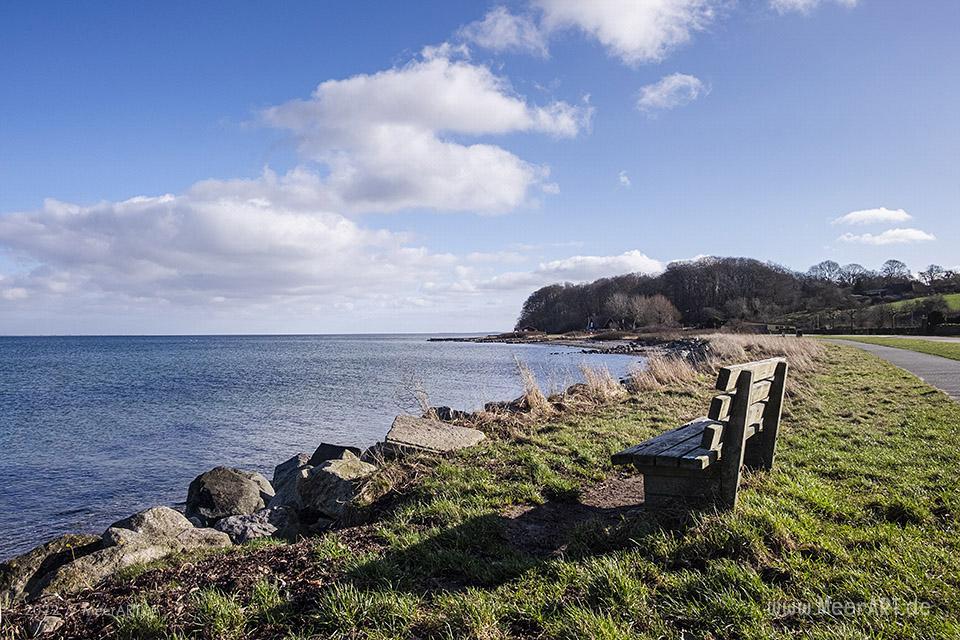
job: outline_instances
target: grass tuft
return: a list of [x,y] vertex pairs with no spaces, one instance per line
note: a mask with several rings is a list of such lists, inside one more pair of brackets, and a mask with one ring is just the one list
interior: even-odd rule
[[132,640],[162,638],[166,635],[167,625],[161,614],[152,606],[143,600],[137,600],[128,605],[125,612],[115,617],[114,622],[117,638]]

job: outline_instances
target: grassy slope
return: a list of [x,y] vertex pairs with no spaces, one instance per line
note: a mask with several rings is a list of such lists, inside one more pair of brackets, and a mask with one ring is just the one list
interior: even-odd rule
[[[567,417],[452,458],[422,462],[418,479],[407,486],[380,524],[307,541],[306,560],[268,561],[289,547],[239,549],[228,554],[272,569],[252,586],[226,574],[212,581],[232,596],[208,588],[191,594],[189,580],[218,558],[200,560],[175,576],[159,571],[143,573],[120,592],[140,594],[137,605],[118,618],[110,629],[130,638],[206,632],[209,636],[234,637],[637,638],[681,637],[750,638],[956,637],[960,632],[960,445],[955,404],[917,379],[855,348],[828,346],[827,364],[804,385],[793,384],[787,406],[777,467],[772,474],[748,477],[737,513],[701,512],[689,516],[659,511],[611,526],[581,525],[562,548],[547,557],[535,557],[510,540],[501,511],[510,504],[571,500],[579,487],[593,484],[609,473],[608,453],[700,413],[709,394],[706,376],[691,386],[635,398],[592,415]],[[898,616],[876,611],[855,617],[773,615],[767,607],[781,601],[813,602],[823,597],[858,603],[885,596],[928,602],[932,609]]]
[[860,336],[830,336],[837,338],[871,344],[881,345],[909,350],[939,356],[956,360],[960,360],[960,342],[955,342],[928,340],[921,338]]
[[[960,293],[952,293],[950,294],[944,294],[942,296],[945,300],[950,311],[960,311]],[[907,306],[911,304],[920,302],[926,299],[922,297],[907,300],[903,300],[891,303],[888,303],[890,307],[898,309]]]

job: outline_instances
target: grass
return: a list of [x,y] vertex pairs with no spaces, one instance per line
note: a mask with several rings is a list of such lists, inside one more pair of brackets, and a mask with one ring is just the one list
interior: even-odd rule
[[955,360],[960,360],[960,342],[939,341],[920,338],[898,337],[852,336],[830,336],[835,338],[865,343],[893,347],[938,356]]
[[[960,293],[950,293],[948,294],[941,294],[947,305],[949,311],[953,312],[960,311]],[[887,303],[889,307],[896,309],[904,308],[923,301],[934,296],[930,296],[926,297],[916,298]]]
[[[960,636],[960,442],[956,404],[914,377],[854,347],[814,344],[812,340],[776,342],[735,337],[717,341],[717,357],[757,357],[791,349],[798,360],[789,387],[775,470],[747,475],[737,512],[658,510],[622,515],[611,507],[574,523],[555,542],[540,550],[517,535],[518,526],[537,543],[546,543],[551,527],[537,529],[538,517],[571,512],[581,496],[612,475],[609,454],[705,412],[713,376],[670,361],[662,380],[593,410],[565,411],[535,418],[523,429],[492,431],[485,445],[451,456],[407,459],[384,471],[402,475],[376,522],[312,539],[307,561],[270,564],[264,555],[284,548],[245,550],[263,578],[245,588],[235,575],[194,593],[171,584],[165,593],[161,574],[139,576],[153,586],[124,627],[173,636],[280,638],[591,638],[609,640],[669,638],[943,638]],[[816,608],[833,603],[860,609],[856,614],[819,613]]]

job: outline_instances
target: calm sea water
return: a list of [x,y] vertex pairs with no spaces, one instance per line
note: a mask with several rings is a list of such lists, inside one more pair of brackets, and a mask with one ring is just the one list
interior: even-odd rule
[[512,399],[521,392],[514,357],[529,364],[546,390],[558,390],[578,380],[580,363],[606,367],[619,376],[638,361],[637,357],[581,354],[577,349],[545,346],[429,342],[421,335],[356,336],[86,337],[0,338],[0,560],[69,530],[98,532],[117,519],[155,504],[174,504],[185,499],[187,485],[199,473],[220,464],[261,471],[270,478],[274,466],[298,452],[311,452],[321,440],[365,447],[383,438],[396,414],[412,409],[407,390],[419,383],[427,391],[431,404],[477,410],[487,401]]

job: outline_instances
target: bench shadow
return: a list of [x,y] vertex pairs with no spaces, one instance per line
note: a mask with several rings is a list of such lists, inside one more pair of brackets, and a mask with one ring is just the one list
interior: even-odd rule
[[501,512],[470,518],[455,526],[443,529],[418,543],[401,550],[392,550],[374,560],[357,565],[346,576],[357,588],[375,588],[389,584],[392,589],[421,594],[436,591],[461,591],[471,588],[492,588],[511,581],[554,558],[577,559],[628,548],[641,548],[652,543],[651,538],[664,531],[682,533],[690,526],[696,513],[703,511],[705,504],[693,502],[660,503],[647,506],[642,501],[642,476],[613,478],[570,500],[557,499],[538,505],[516,505]]

